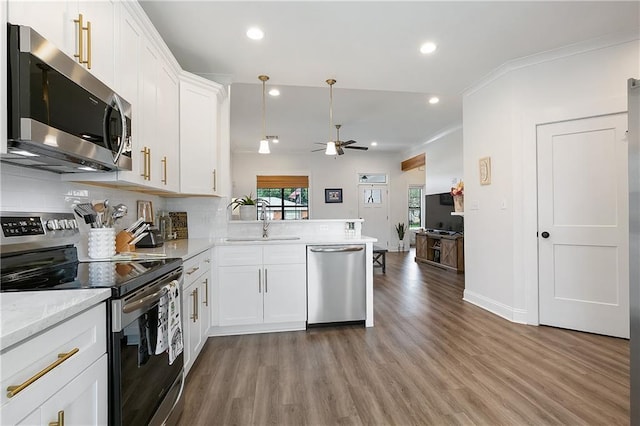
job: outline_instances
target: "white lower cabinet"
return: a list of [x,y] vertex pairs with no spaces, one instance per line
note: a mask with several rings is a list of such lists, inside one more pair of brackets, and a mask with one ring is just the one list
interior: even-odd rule
[[184,352],[185,375],[189,371],[203,347],[207,339],[210,321],[211,267],[212,250],[208,250],[184,262],[184,277],[182,299],[182,305]]
[[[0,425],[49,425],[53,424],[76,425],[108,425],[108,364],[106,350],[106,305],[102,303],[2,352],[0,356],[2,365],[0,385],[6,392],[1,395]],[[63,423],[55,423],[62,419]]]
[[219,296],[218,305],[220,326],[246,326],[264,324],[291,323],[300,323],[306,321],[306,249],[304,245],[281,244],[283,245],[249,246],[227,246],[219,247],[219,261],[218,276]]

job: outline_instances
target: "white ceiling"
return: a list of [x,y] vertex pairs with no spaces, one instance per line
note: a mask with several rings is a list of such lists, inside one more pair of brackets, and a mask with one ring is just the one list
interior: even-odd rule
[[[460,125],[462,121],[461,93],[507,61],[623,32],[637,31],[640,26],[640,2],[587,1],[547,2],[497,2],[301,1],[295,2],[273,1],[142,1],[142,6],[184,69],[222,83],[231,83],[231,142],[233,151],[256,151],[262,131],[260,73],[271,76],[266,88],[277,87],[282,94],[276,98],[267,96],[267,135],[278,135],[281,141],[271,152],[309,151],[329,138],[329,89],[325,81],[334,77],[334,123],[342,125],[340,140],[354,139],[362,146],[377,140],[378,146],[369,150],[404,151],[430,140],[439,133]],[[262,41],[252,41],[244,33],[251,26],[259,26],[266,34]],[[420,44],[428,40],[436,42],[439,48],[432,56],[419,53]],[[430,105],[427,101],[432,94],[442,99],[438,105]],[[346,155],[368,155],[364,151],[352,151]]]

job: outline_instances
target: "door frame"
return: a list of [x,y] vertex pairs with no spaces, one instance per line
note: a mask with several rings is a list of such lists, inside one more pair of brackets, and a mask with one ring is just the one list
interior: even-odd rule
[[[521,159],[522,169],[522,180],[514,186],[514,198],[513,205],[515,230],[521,224],[522,233],[517,232],[514,236],[515,241],[522,240],[521,259],[516,252],[514,258],[515,267],[514,282],[522,282],[525,290],[524,301],[525,309],[514,309],[513,321],[534,325],[539,325],[539,281],[538,268],[539,264],[538,249],[539,239],[537,235],[538,230],[537,163],[537,126],[627,112],[627,101],[626,96],[610,97],[595,100],[591,103],[566,103],[561,109],[554,105],[555,111],[550,107],[529,111],[523,111],[522,131],[523,143],[521,152],[514,152],[514,156],[519,155]],[[536,159],[527,163],[526,159]],[[516,219],[521,216],[521,222]]]

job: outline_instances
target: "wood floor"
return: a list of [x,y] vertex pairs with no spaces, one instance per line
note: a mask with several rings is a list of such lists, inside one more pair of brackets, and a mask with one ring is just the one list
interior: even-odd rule
[[297,332],[210,338],[188,377],[185,388],[185,409],[179,425],[336,425],[351,424],[444,425],[455,424],[508,425],[577,424],[608,425],[629,423],[629,343],[625,340],[551,328],[513,324],[462,300],[464,279],[462,275],[415,263],[412,253],[387,253],[387,270],[384,276],[378,268],[374,273],[375,328],[347,326]]

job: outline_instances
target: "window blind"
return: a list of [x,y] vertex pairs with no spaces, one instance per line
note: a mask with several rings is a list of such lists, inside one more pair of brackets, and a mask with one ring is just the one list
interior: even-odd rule
[[262,176],[258,175],[257,178],[257,188],[309,188],[309,183],[308,176],[275,175],[266,176]]

